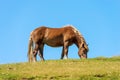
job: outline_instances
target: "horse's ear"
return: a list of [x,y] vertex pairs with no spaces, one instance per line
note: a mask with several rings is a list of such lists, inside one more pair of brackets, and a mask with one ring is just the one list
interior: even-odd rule
[[82,44],[82,47],[87,48],[85,49],[90,50],[88,48],[88,44]]
[[86,46],[83,42],[81,45],[82,48],[86,48],[87,50],[88,46],[88,43]]
[[85,47],[84,46],[83,42],[81,45],[81,48]]

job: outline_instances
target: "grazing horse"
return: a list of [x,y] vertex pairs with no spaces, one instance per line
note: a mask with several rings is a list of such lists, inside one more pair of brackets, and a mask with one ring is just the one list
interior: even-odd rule
[[68,57],[68,47],[73,44],[75,44],[78,48],[79,51],[78,52],[79,57],[82,58],[87,58],[87,54],[88,50],[89,50],[84,38],[83,37],[79,31],[73,26],[72,25],[68,25],[66,26],[65,26],[61,28],[50,28],[43,26],[42,26],[38,28],[37,28],[31,32],[29,41],[28,54],[28,58],[29,62],[33,62],[32,61],[36,62],[36,56],[38,51],[39,51],[39,55],[42,60],[44,60],[43,53],[43,49],[45,44],[47,44],[49,46],[54,47],[58,47],[63,46],[61,57],[62,60],[64,57],[64,56]]

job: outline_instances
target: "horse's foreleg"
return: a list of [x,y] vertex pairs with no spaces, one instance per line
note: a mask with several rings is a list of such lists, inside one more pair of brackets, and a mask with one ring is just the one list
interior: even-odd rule
[[43,53],[44,45],[45,44],[41,44],[39,50],[39,55],[42,61],[43,60],[44,61]]
[[38,52],[39,46],[39,44],[35,44],[35,48],[33,52],[33,61],[36,62],[37,61],[36,57]]
[[64,48],[63,46],[61,57],[62,60],[64,56]]
[[68,57],[68,42],[64,42],[64,44],[62,52],[61,59],[63,59],[65,57],[66,60]]

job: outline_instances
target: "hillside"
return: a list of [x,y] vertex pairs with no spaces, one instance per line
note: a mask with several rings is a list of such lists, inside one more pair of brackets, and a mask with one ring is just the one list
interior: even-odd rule
[[60,60],[50,60],[42,62],[30,63],[24,63],[8,64],[0,65],[0,80],[120,80],[120,57],[117,57],[109,58],[100,57],[98,58],[84,60],[78,59]]

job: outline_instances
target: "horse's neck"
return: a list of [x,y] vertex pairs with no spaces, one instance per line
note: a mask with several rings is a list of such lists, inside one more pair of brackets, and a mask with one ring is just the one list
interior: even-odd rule
[[81,41],[79,37],[77,36],[76,35],[75,42],[76,45],[79,49]]

